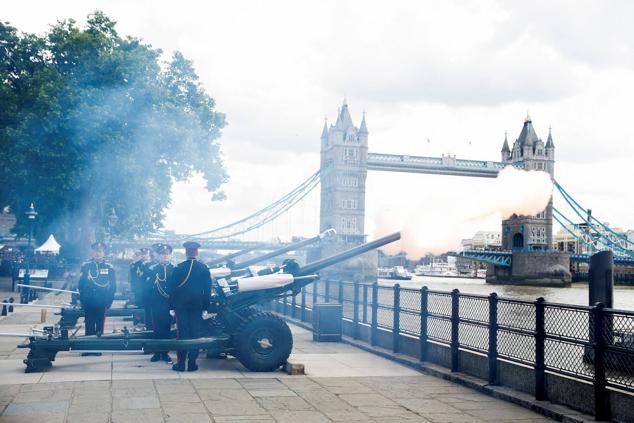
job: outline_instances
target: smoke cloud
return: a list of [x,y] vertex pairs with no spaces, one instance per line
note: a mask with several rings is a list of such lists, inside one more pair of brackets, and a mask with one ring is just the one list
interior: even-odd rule
[[[390,255],[404,250],[412,258],[418,258],[428,253],[439,254],[449,251],[460,251],[462,239],[472,237],[476,231],[494,228],[501,231],[501,220],[509,217],[514,214],[523,215],[534,215],[544,210],[552,195],[553,184],[548,173],[540,171],[529,171],[519,170],[509,166],[500,172],[497,178],[487,183],[470,184],[466,182],[462,188],[445,190],[439,189],[429,189],[407,199],[399,199],[383,197],[374,206],[374,225],[376,234],[383,234],[400,230],[402,234],[401,242],[389,245],[385,250]],[[423,175],[414,175],[418,177],[426,177]]]

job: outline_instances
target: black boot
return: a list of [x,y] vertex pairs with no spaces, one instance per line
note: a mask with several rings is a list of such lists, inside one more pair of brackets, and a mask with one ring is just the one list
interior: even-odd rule
[[161,359],[166,362],[168,363],[172,363],[172,360],[170,356],[167,352],[163,352],[162,355]]
[[189,360],[188,363],[187,367],[187,371],[190,372],[197,371],[199,367],[198,366],[196,363],[196,361]]
[[172,370],[181,372],[186,370],[185,369],[185,365],[186,355],[184,352],[177,352],[177,363],[173,364],[172,369]]
[[152,362],[156,362],[162,359],[162,354],[158,352],[154,353],[150,360]]

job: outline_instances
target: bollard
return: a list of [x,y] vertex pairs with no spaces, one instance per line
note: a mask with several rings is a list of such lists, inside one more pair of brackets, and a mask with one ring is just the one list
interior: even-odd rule
[[595,412],[595,419],[599,421],[609,421],[611,417],[610,412],[609,395],[607,389],[607,381],[605,369],[606,347],[605,331],[606,315],[604,311],[604,304],[600,303],[596,303],[591,309],[592,321],[592,327],[594,354],[594,380]]
[[[7,305],[5,304],[3,304],[2,309],[0,315],[3,316],[7,316]],[[4,299],[3,302],[6,303],[7,301],[7,299]]]
[[[14,307],[13,305],[9,305],[8,310],[9,313],[12,313],[14,311]],[[15,300],[14,297],[10,297],[9,299],[9,303],[13,304]]]

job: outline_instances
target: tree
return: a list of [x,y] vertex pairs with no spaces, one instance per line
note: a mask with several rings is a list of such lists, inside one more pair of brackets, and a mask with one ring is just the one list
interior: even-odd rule
[[143,235],[160,229],[164,210],[168,204],[173,180],[185,180],[198,171],[204,175],[211,195],[222,198],[219,188],[227,179],[217,140],[225,123],[224,115],[215,110],[215,101],[205,92],[190,61],[177,51],[167,62],[162,62],[162,52],[136,38],[119,36],[114,21],[98,11],[89,16],[83,30],[72,20],[58,22],[44,36],[21,34],[8,24],[0,23],[0,160],[0,205],[9,205],[17,214],[16,233],[24,233],[26,226],[22,212],[34,201],[39,213],[36,234],[55,232],[65,243],[79,243],[103,237],[108,213],[114,208],[119,218],[115,233],[128,236]]

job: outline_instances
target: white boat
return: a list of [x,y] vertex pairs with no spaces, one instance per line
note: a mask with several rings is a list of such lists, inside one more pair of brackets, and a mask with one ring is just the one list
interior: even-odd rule
[[415,271],[415,276],[425,276],[448,277],[458,277],[459,275],[456,266],[452,264],[443,262],[435,262],[428,265],[420,265],[416,266]]
[[378,278],[383,279],[406,280],[412,280],[412,274],[406,270],[403,266],[396,266],[391,268],[378,268]]
[[486,278],[487,269],[476,269],[476,273],[475,277],[477,278],[484,279]]

